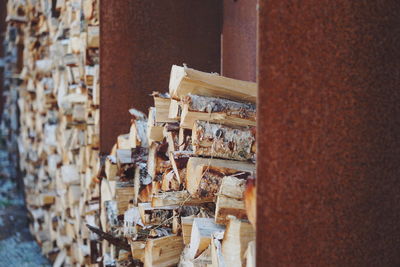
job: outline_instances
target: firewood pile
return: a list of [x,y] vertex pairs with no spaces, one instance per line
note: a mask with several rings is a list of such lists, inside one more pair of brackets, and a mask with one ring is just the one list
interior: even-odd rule
[[256,142],[255,130],[256,114],[255,103],[257,86],[253,83],[240,81],[198,71],[186,67],[172,66],[169,87],[169,92],[153,92],[154,106],[150,108],[148,116],[134,109],[130,110],[132,119],[129,133],[119,135],[110,154],[106,159],[101,173],[100,224],[88,226],[104,240],[101,247],[105,265],[125,266],[133,262],[138,265],[151,266],[232,266],[254,266],[255,214],[255,202],[254,185]]
[[53,261],[55,266],[85,265],[90,263],[90,232],[86,226],[87,217],[93,216],[99,209],[99,190],[97,181],[99,138],[99,25],[98,0],[79,1],[53,1],[47,0],[35,1],[9,0],[7,6],[8,33],[6,37],[6,43],[19,48],[17,57],[19,68],[14,69],[14,76],[19,82],[10,89],[11,94],[18,94],[19,121],[20,125],[18,140],[21,170],[24,176],[26,203],[31,221],[30,228],[33,235],[42,248],[43,253]]
[[146,115],[132,107],[130,127],[127,120],[127,133],[119,135],[109,156],[99,156],[99,21],[98,0],[8,0],[6,46],[9,52],[7,63],[7,113],[0,128],[10,129],[10,150],[18,144],[19,164],[23,175],[31,232],[42,248],[42,252],[57,266],[255,266],[255,226],[256,98],[257,88],[255,83],[241,81],[199,71],[183,66],[172,66],[168,92],[153,92],[154,104]]

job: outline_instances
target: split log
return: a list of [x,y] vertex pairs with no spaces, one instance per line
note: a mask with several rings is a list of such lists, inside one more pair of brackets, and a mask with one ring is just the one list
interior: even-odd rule
[[144,262],[145,251],[146,241],[129,241],[129,242],[131,249],[131,254],[133,259],[136,259],[142,262]]
[[187,164],[187,173],[186,188],[191,195],[198,198],[208,197],[212,197],[218,192],[223,176],[236,175],[234,176],[242,175],[246,176],[251,173],[255,172],[255,165],[253,164],[239,161],[235,161],[216,159],[191,157]]
[[178,138],[179,150],[182,151],[193,151],[192,146],[192,139],[191,141],[192,135],[192,131],[193,130],[189,129],[180,128]]
[[199,205],[205,203],[212,202],[214,198],[203,198],[199,199],[194,198],[186,191],[176,191],[174,192],[164,192],[157,194],[153,195],[151,201],[151,206],[154,207],[172,206],[176,205],[183,206],[192,206]]
[[250,241],[248,244],[248,245],[247,249],[245,253],[246,267],[256,267],[256,257],[255,259],[256,253],[256,245],[255,241]]
[[191,236],[188,254],[187,254],[189,259],[193,259],[200,255],[202,252],[208,248],[211,242],[212,235],[216,232],[220,232],[225,230],[224,226],[216,224],[212,218],[195,218],[193,221]]
[[129,135],[129,140],[131,147],[131,148],[142,147],[148,147],[148,143],[147,132],[148,123],[147,119],[144,114],[137,110],[131,108],[130,112],[134,119],[132,119]]
[[176,120],[178,120],[179,122],[180,118],[182,109],[179,101],[172,99],[171,100],[168,114],[168,118]]
[[212,266],[215,267],[224,267],[226,266],[223,258],[222,251],[222,243],[224,232],[213,233],[211,244],[211,252]]
[[124,214],[124,213],[128,208],[130,202],[133,198],[135,189],[133,184],[130,182],[124,183],[126,182],[117,182],[116,187],[116,195],[115,193],[117,204],[118,214]]
[[122,134],[124,135],[119,135],[117,138],[117,148],[120,150],[130,150],[131,148],[129,137],[129,134]]
[[224,238],[222,242],[222,253],[224,261],[227,266],[238,267],[244,266],[245,262],[245,253],[247,249],[249,242],[255,240],[255,232],[253,228],[250,223],[239,220],[232,216],[226,228]]
[[186,169],[187,163],[190,157],[193,156],[193,152],[189,151],[174,151],[169,153],[169,157],[171,165],[173,169],[179,183],[182,184],[186,184]]
[[254,158],[255,152],[255,128],[245,128],[233,127],[202,121],[195,121],[192,131],[192,145],[194,154],[207,157],[213,157],[236,160],[250,160]]
[[156,267],[173,266],[178,264],[180,256],[183,250],[184,246],[183,241],[181,236],[170,235],[172,236],[160,237],[162,238],[151,239],[147,240],[145,249],[144,264],[145,267]]
[[162,141],[164,137],[163,134],[163,128],[162,123],[157,123],[156,120],[156,111],[154,107],[150,107],[149,112],[147,128],[147,135],[149,144],[151,144],[153,142],[158,142]]
[[108,157],[107,157],[105,161],[105,172],[106,178],[110,181],[116,180],[117,175],[118,171],[118,168],[115,160],[113,163],[112,158]]
[[212,97],[208,97],[195,95],[187,95],[182,100],[182,110],[180,124],[181,128],[192,129],[195,121],[198,120],[237,126],[256,126],[256,108],[255,104],[237,102],[229,100]]
[[161,190],[164,191],[178,191],[180,188],[180,184],[181,184],[176,174],[172,168],[170,169],[164,170],[166,171],[162,174],[161,183]]
[[216,203],[215,218],[216,222],[220,224],[227,224],[229,220],[227,216],[232,215],[239,219],[247,219],[247,215],[244,201],[243,200],[243,195],[245,190],[245,186],[246,180],[230,176],[225,176],[222,180]]
[[151,207],[151,203],[139,203],[138,206],[141,219],[144,225],[171,225],[172,223],[173,210],[178,208],[178,206],[166,206],[158,208],[155,208]]
[[257,84],[253,82],[242,81],[220,76],[217,74],[207,73],[195,70],[190,68],[173,65],[171,71],[169,86],[169,91],[172,98],[179,99],[189,94],[196,94],[200,95],[221,97],[229,99],[244,100],[255,103],[257,94]]
[[169,118],[169,114],[171,99],[168,94],[161,94],[158,92],[153,92],[154,103],[155,107],[155,122],[158,123],[171,122],[175,122],[178,120]]

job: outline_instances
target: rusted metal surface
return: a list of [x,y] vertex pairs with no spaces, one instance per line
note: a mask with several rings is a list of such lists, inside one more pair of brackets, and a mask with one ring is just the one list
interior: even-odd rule
[[256,11],[257,0],[223,0],[223,32],[221,40],[222,40],[222,74],[229,77],[243,80],[252,81],[256,81],[256,52],[257,40],[256,36],[257,30],[257,9]]
[[146,113],[153,101],[149,94],[153,91],[167,91],[171,65],[186,63],[191,67],[209,72],[220,72],[220,41],[222,13],[222,3],[218,0],[177,0],[171,1],[143,0],[106,1],[102,0],[100,4],[101,20],[101,38],[100,42],[101,52],[101,90],[100,125],[101,151],[106,154],[115,142],[118,134],[129,131],[129,116],[128,109],[134,107]]
[[311,0],[298,3],[287,0],[260,0],[259,49],[258,150],[258,175],[257,266],[400,266],[400,163],[400,48],[400,2],[396,0],[371,1],[323,0]]

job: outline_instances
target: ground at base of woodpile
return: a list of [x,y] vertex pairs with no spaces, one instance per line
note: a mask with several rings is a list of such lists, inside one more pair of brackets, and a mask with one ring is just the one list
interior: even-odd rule
[[7,179],[7,180],[0,176],[0,267],[6,266],[25,267],[43,267],[51,266],[47,259],[41,254],[41,250],[37,243],[33,239],[29,231],[27,219],[27,213],[24,204],[22,194],[17,192],[14,183]]

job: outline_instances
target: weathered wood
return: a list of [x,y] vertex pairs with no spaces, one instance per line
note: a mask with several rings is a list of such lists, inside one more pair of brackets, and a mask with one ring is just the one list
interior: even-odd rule
[[238,102],[225,99],[195,95],[187,95],[182,100],[182,110],[180,122],[181,127],[189,129],[192,129],[195,121],[200,120],[229,125],[246,126],[256,126],[256,108],[255,104]]
[[187,206],[199,205],[201,204],[211,202],[213,201],[213,198],[203,198],[199,199],[194,198],[186,191],[176,191],[174,192],[163,192],[152,196],[151,205],[153,207],[174,206],[172,205]]
[[195,197],[213,197],[218,191],[223,177],[231,175],[246,175],[255,172],[255,164],[247,163],[240,161],[233,161],[217,159],[192,157],[189,160],[187,164],[187,173],[186,188],[191,195]]
[[138,206],[141,218],[144,225],[171,225],[172,223],[173,210],[178,208],[178,206],[165,206],[157,208],[153,208],[150,203],[139,203]]
[[238,160],[250,160],[255,158],[255,128],[245,128],[231,127],[219,124],[212,123],[204,121],[195,121],[192,131],[192,145],[194,154],[202,156]]

